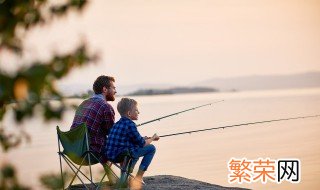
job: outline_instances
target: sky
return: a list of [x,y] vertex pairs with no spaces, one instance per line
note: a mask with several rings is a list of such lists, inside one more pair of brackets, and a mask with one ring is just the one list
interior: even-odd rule
[[26,59],[48,59],[53,52],[63,53],[69,51],[82,41],[87,41],[91,51],[100,53],[100,60],[95,64],[77,69],[60,82],[63,84],[76,84],[91,85],[97,76],[102,74],[114,76],[118,85],[128,85],[144,83],[171,83],[184,85],[212,78],[221,77],[225,78],[252,75],[289,74],[300,73],[312,71],[320,71],[320,1],[315,0],[156,0],[91,0],[85,10],[81,13],[71,13],[65,18],[56,20],[46,26],[38,27],[30,31],[25,38]]

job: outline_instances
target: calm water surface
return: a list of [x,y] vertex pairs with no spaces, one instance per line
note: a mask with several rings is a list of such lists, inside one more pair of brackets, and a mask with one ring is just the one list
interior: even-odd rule
[[[224,186],[248,187],[254,189],[320,189],[320,181],[317,179],[320,173],[320,118],[315,118],[260,124],[228,129],[211,131],[163,138],[156,142],[157,153],[146,175],[159,175],[166,174],[186,177]],[[224,99],[224,102],[189,112],[160,121],[139,127],[141,134],[150,136],[154,133],[161,135],[185,131],[216,127],[251,122],[300,116],[320,114],[320,89],[298,89],[294,90],[260,91],[227,93],[212,93],[138,97],[134,97],[139,103],[140,117],[137,123],[141,123],[155,118],[200,105]],[[47,173],[51,171],[59,172],[59,163],[57,153],[57,143],[55,126],[59,125],[64,130],[68,130],[73,118],[74,112],[70,110],[64,117],[62,121],[46,123],[38,119],[34,119],[24,123],[18,127],[23,127],[32,135],[32,142],[12,151],[8,154],[1,153],[1,162],[11,161],[17,165],[22,181],[32,186],[36,189],[41,189],[37,181],[39,173]],[[285,182],[279,184],[271,182],[264,184],[257,182],[249,184],[229,184],[227,163],[231,157],[238,158],[246,158],[252,160],[263,158],[279,159],[284,158],[297,158],[301,160],[301,181],[298,185]],[[12,119],[10,112],[5,119],[4,124],[14,130],[16,125]],[[78,104],[83,100],[69,100]],[[120,98],[120,96],[113,104],[114,108]],[[115,119],[120,119],[118,114]]]

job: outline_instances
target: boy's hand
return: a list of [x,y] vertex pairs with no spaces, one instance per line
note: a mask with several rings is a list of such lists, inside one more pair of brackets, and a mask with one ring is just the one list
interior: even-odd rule
[[155,133],[152,137],[152,140],[157,141],[161,138]]

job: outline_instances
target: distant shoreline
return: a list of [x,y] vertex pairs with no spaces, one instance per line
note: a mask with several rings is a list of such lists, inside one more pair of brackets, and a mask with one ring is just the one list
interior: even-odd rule
[[174,87],[176,88],[160,89],[140,89],[135,91],[131,93],[126,94],[126,95],[130,96],[134,96],[151,95],[160,95],[179,94],[195,93],[214,92],[220,92],[217,89],[208,87],[189,87],[191,88],[185,87]]

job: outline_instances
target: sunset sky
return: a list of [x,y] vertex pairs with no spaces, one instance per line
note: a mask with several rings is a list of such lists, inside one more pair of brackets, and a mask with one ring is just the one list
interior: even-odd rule
[[64,52],[69,50],[82,40],[87,41],[92,51],[100,52],[101,58],[97,64],[77,69],[61,82],[65,84],[80,84],[91,85],[94,79],[101,74],[111,75],[115,77],[118,85],[126,85],[144,83],[162,83],[187,84],[216,77],[228,77],[252,75],[287,74],[298,73],[310,71],[320,71],[320,1],[316,0],[138,0],[91,0],[82,14],[74,13],[70,14],[64,19],[55,21],[45,27],[37,28],[31,31],[26,38],[27,58],[40,57],[45,60],[53,52]]

